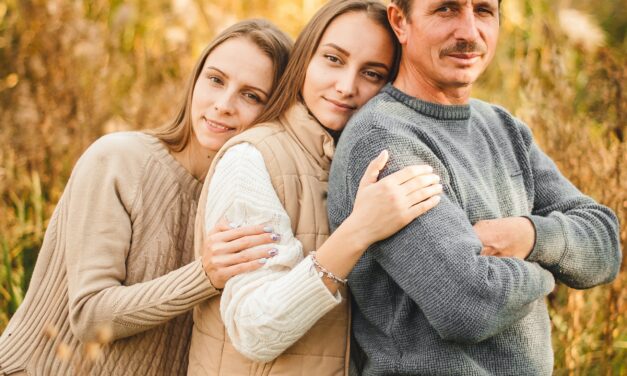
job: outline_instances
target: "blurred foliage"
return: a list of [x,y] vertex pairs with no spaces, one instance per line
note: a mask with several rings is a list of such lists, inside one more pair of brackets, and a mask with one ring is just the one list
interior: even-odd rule
[[[5,0],[0,5],[0,144],[0,281],[0,330],[4,328],[24,296],[48,221],[78,156],[98,135],[117,130],[155,127],[174,116],[173,98],[179,98],[195,58],[215,33],[236,20],[248,17],[267,17],[294,36],[323,1],[317,0],[239,0],[216,2],[196,0],[29,0]],[[501,40],[495,61],[476,87],[474,95],[503,105],[530,125],[541,146],[556,162],[563,173],[584,192],[612,208],[620,217],[622,249],[627,249],[627,170],[626,109],[627,4],[623,1],[561,0],[507,0],[503,1]],[[549,297],[556,360],[555,375],[627,375],[627,272],[623,269],[614,284],[580,292],[560,285]]]

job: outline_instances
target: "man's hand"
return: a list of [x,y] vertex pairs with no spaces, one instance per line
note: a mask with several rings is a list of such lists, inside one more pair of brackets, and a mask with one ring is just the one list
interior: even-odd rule
[[531,252],[535,243],[535,228],[529,219],[522,217],[509,217],[498,219],[477,221],[473,227],[483,245],[481,255],[487,256],[510,257],[518,258],[523,260],[527,258]]

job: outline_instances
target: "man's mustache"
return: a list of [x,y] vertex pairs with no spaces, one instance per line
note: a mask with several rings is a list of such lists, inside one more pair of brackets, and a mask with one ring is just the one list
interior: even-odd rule
[[446,47],[440,52],[440,57],[456,53],[470,53],[483,54],[487,53],[487,48],[482,44],[480,44],[474,41],[470,41],[460,40],[453,45]]

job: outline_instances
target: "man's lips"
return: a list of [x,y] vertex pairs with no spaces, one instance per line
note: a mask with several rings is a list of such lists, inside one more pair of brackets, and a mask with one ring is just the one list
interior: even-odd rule
[[217,121],[211,120],[205,117],[203,117],[204,122],[208,129],[214,132],[221,133],[227,132],[235,130],[235,128],[227,125],[223,123]]
[[480,57],[482,55],[478,53],[452,53],[448,55],[450,56],[459,59],[464,59],[469,60]]
[[339,101],[329,98],[323,98],[332,104],[337,108],[343,111],[350,112],[348,111],[353,111],[357,109],[357,106]]

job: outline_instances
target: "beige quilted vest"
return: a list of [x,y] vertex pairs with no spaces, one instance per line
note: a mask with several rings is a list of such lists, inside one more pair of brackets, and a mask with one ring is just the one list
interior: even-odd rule
[[[195,243],[196,256],[200,254],[199,250],[204,234],[204,222],[208,183],[220,158],[229,147],[242,142],[251,143],[261,152],[275,189],[291,220],[292,230],[306,253],[316,249],[328,238],[329,234],[326,206],[326,198],[329,169],[334,150],[333,140],[309,114],[304,106],[299,104],[292,107],[279,121],[260,125],[231,139],[216,156],[208,173],[203,189],[196,218]],[[238,353],[228,338],[220,316],[219,296],[204,302],[194,309],[194,326],[190,354],[189,374],[220,376],[255,375],[343,376],[348,374],[348,362],[350,318],[347,290],[342,288],[341,293],[344,298],[341,304],[322,318],[298,341],[272,362],[266,363],[253,362]]]

